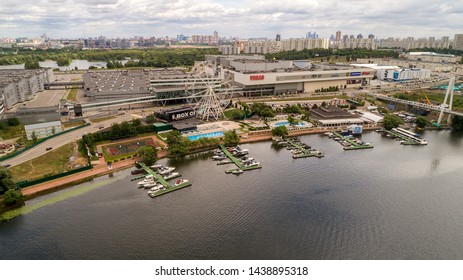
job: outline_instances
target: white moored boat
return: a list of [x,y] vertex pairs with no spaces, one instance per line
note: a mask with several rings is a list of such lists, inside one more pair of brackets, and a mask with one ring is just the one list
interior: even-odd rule
[[237,174],[235,175],[242,174],[244,171],[240,169],[235,169],[237,170],[232,171],[232,174]]
[[186,183],[189,181],[186,179],[181,179],[177,180],[175,184],[174,185],[174,186],[178,186],[182,184]]
[[175,167],[164,167],[164,168],[159,170],[159,174],[162,175],[168,174],[169,173],[175,170]]
[[180,176],[180,173],[176,172],[172,172],[174,173],[168,174],[162,178],[165,180],[167,180]]

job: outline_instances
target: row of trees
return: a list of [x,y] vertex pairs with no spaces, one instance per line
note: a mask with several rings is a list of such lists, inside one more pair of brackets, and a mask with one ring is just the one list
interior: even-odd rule
[[173,49],[161,48],[143,49],[99,50],[78,50],[70,48],[65,48],[60,50],[19,50],[17,54],[13,52],[0,56],[0,65],[9,65],[27,63],[31,67],[33,66],[38,68],[38,62],[48,60],[56,60],[59,66],[69,65],[72,60],[81,59],[92,61],[109,61],[113,62],[123,60],[130,56],[130,61],[126,63],[125,67],[166,67],[189,66],[193,66],[195,61],[199,61],[204,60],[205,55],[212,54],[218,54],[217,48],[200,48]]
[[274,117],[275,115],[275,114],[271,106],[261,103],[254,102],[251,107],[250,109],[258,115],[264,118],[270,117]]
[[315,93],[326,92],[334,92],[339,91],[339,87],[337,86],[331,86],[327,88],[323,88],[323,87],[320,89],[315,90]]
[[290,51],[284,51],[274,54],[266,54],[266,58],[269,59],[276,58],[274,59],[289,60],[311,59],[316,58],[325,58],[329,60],[336,60],[342,57],[346,57],[348,61],[352,60],[356,60],[358,58],[381,58],[385,57],[398,58],[398,52],[391,50],[380,50],[358,49],[303,49],[305,50],[298,51],[294,50]]
[[83,152],[85,149],[85,144],[88,148],[90,153],[93,155],[95,154],[96,144],[103,141],[113,140],[125,138],[133,136],[140,134],[154,132],[154,126],[150,125],[142,125],[140,119],[135,119],[130,122],[125,121],[121,123],[112,123],[110,131],[104,131],[93,133],[89,133],[83,136],[82,139],[83,143],[79,145],[81,151]]

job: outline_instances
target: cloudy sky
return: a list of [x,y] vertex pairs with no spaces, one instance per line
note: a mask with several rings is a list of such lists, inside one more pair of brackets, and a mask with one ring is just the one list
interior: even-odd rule
[[268,0],[264,1],[224,0],[180,0],[176,1],[156,0],[0,0],[0,37],[37,37],[44,33],[53,38],[71,38],[104,36],[109,37],[153,36],[157,37],[166,36],[174,37],[181,32],[187,36],[195,34],[211,34],[215,30],[219,31],[219,36],[247,38],[252,37],[263,37],[274,38],[276,33],[280,33],[283,39],[302,37],[309,31],[316,32],[322,37],[327,37],[339,30],[344,34],[375,34],[378,38],[395,37],[430,37],[452,36],[457,33],[463,33],[463,0],[393,0],[383,1],[361,0]]

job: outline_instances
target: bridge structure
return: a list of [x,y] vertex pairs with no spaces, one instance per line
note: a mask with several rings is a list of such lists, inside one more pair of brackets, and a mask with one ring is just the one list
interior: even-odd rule
[[453,84],[451,81],[451,85],[452,84],[447,92],[444,102],[440,105],[430,105],[426,103],[423,103],[412,101],[396,98],[387,95],[381,94],[375,94],[371,93],[370,95],[375,97],[376,99],[381,100],[402,104],[413,107],[422,109],[428,111],[435,111],[440,112],[438,123],[440,124],[444,113],[448,114],[450,119],[450,115],[463,116],[463,112],[460,112],[452,110],[452,106],[446,105],[447,98],[450,94],[450,104],[452,104],[453,98]]
[[84,82],[82,81],[72,81],[68,82],[57,82],[45,83],[44,86],[45,89],[51,89],[52,87],[58,89],[62,88],[67,89],[73,87],[84,88]]

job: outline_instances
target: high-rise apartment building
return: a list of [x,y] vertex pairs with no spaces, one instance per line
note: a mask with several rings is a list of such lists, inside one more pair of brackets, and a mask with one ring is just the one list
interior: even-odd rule
[[458,50],[463,50],[463,34],[455,34],[453,44],[453,49]]
[[337,42],[341,41],[341,37],[342,39],[341,34],[342,36],[341,32],[342,31],[337,31],[336,34],[336,40]]
[[218,31],[214,31],[212,36],[208,35],[192,35],[192,41],[190,41],[194,44],[216,45],[218,45],[219,41]]

